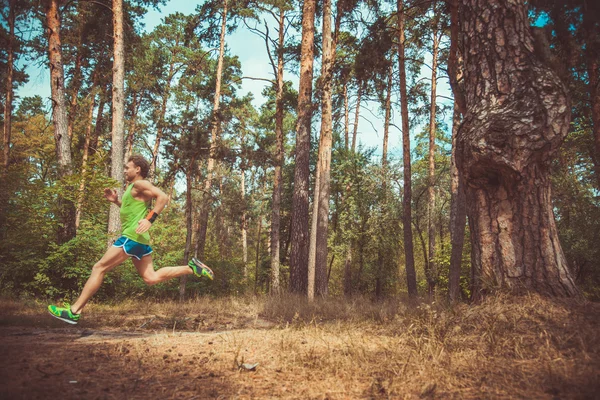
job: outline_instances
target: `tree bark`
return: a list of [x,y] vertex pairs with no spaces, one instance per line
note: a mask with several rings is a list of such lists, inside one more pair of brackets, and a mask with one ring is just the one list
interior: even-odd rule
[[167,77],[166,86],[163,93],[159,118],[157,125],[156,138],[153,148],[152,155],[152,159],[150,164],[149,177],[155,180],[155,173],[159,150],[164,131],[166,108],[170,96],[171,86],[174,74],[174,64],[175,62],[173,54],[169,66],[169,71]]
[[[321,106],[322,104],[320,138],[313,205],[312,226],[309,251],[308,280],[308,300],[313,300],[315,294],[319,296],[326,296],[328,291],[327,270],[328,238],[331,157],[332,143],[332,92],[333,66],[335,62],[335,56],[336,40],[332,37],[331,14],[331,0],[323,0],[322,67],[322,72],[321,76],[323,84]],[[336,18],[336,36],[341,14],[338,7],[338,14]]]
[[353,130],[353,133],[351,149],[353,153],[355,152],[358,132],[359,119],[360,113],[361,99],[362,101],[363,86],[362,82],[359,82],[359,86],[357,94],[357,100],[355,112],[355,118]]
[[271,245],[270,282],[270,294],[275,295],[280,293],[280,281],[279,277],[280,263],[280,222],[282,182],[282,171],[284,156],[284,135],[283,126],[284,114],[283,91],[284,65],[285,25],[285,11],[281,8],[279,18],[279,29],[277,54],[276,97],[275,124],[276,143],[275,164],[273,187],[271,226],[271,236],[270,241]]
[[92,132],[93,114],[95,103],[95,89],[93,85],[90,93],[91,99],[88,111],[88,120],[82,154],[81,174],[78,197],[76,212],[76,221],[75,223],[77,231],[79,229],[82,215],[85,195],[85,190],[87,178],[87,171],[90,145]]
[[350,149],[349,148],[349,110],[348,87],[348,81],[344,82],[343,92],[344,100],[344,145],[346,150]]
[[412,200],[411,179],[410,140],[408,109],[408,102],[406,78],[406,73],[404,19],[404,0],[398,0],[397,5],[399,42],[398,46],[399,64],[400,88],[401,114],[402,124],[403,146],[404,185],[403,192],[403,225],[406,275],[407,279],[407,287],[409,296],[413,297],[417,296],[416,275],[414,261],[413,236],[411,222],[412,218],[411,205]]
[[459,104],[455,101],[454,108],[452,134],[452,147],[450,172],[451,178],[451,195],[450,218],[451,254],[449,273],[449,287],[448,289],[450,301],[457,301],[460,297],[460,280],[464,242],[464,237],[466,220],[466,216],[464,180],[462,176],[459,172],[456,163],[456,144],[458,129],[460,124],[461,116],[459,109]]
[[466,113],[457,138],[457,164],[465,180],[468,216],[472,242],[473,298],[477,300],[490,290],[500,288],[513,291],[534,290],[544,294],[560,296],[574,296],[579,294],[570,273],[559,241],[552,208],[549,168],[551,158],[568,133],[570,118],[570,103],[564,87],[555,73],[540,63],[533,51],[533,43],[525,5],[522,1],[510,2],[498,0],[461,0],[460,9],[464,65]]
[[[124,150],[124,66],[125,62],[124,53],[123,18],[123,0],[113,0],[113,28],[114,40],[113,73],[112,100],[112,135],[111,158],[111,177],[122,184],[124,180],[123,172],[124,168],[123,162]],[[108,232],[110,236],[114,236],[120,229],[119,207],[115,204],[111,203],[109,215]],[[118,192],[120,197],[123,191],[122,185],[119,185]]]
[[211,189],[214,171],[216,164],[216,154],[218,143],[218,135],[220,127],[220,106],[221,86],[223,66],[228,6],[228,0],[223,0],[223,7],[221,24],[219,56],[217,65],[215,91],[213,102],[213,108],[211,124],[211,133],[210,152],[207,165],[207,175],[204,184],[204,192],[200,210],[198,238],[197,236],[196,256],[204,257],[209,211],[212,201]]
[[127,133],[127,137],[125,145],[126,146],[125,151],[124,160],[124,164],[132,154],[136,128],[137,124],[137,116],[141,102],[141,95],[138,93],[134,93],[131,108],[131,118],[129,122],[129,128]]
[[[193,224],[193,206],[192,199],[193,177],[192,169],[195,161],[193,156],[185,174],[186,178],[186,200],[185,207],[186,229],[186,241],[184,253],[184,261],[186,264],[189,262],[192,248]],[[179,296],[180,302],[185,299],[187,276],[184,275],[180,277]]]
[[8,168],[10,164],[10,153],[12,118],[12,107],[14,90],[13,89],[14,59],[14,46],[16,10],[15,12],[16,0],[8,0],[9,13],[8,18],[9,32],[6,67],[6,97],[4,107],[3,136],[3,158],[4,175],[8,174]]
[[294,183],[292,206],[291,247],[290,262],[290,289],[291,293],[306,294],[308,281],[308,246],[309,162],[311,123],[313,109],[312,98],[312,84],[314,51],[313,47],[315,26],[314,27],[316,0],[305,0],[303,7],[300,77],[298,97],[298,118],[296,126],[296,145]]
[[[600,29],[597,28],[597,22],[593,21],[592,10],[586,10],[584,14],[584,27],[586,34],[585,43],[586,47],[585,52],[585,57],[588,75],[588,84],[591,107],[592,126],[594,138],[595,149],[596,155],[595,160],[600,160],[600,73],[599,74],[600,65],[599,61],[600,57],[599,53],[600,49]],[[600,188],[600,162],[595,166],[596,170],[597,187]]]
[[[72,174],[72,166],[71,143],[68,133],[68,122],[65,97],[64,74],[60,33],[60,20],[58,0],[47,0],[46,5],[46,24],[48,32],[49,59],[51,86],[51,93],[53,108],[52,114],[59,174],[60,179],[64,179]],[[59,195],[58,204],[60,222],[57,234],[57,244],[63,244],[75,236],[75,207],[73,202]]]
[[[435,261],[435,206],[436,202],[435,189],[435,152],[436,122],[436,100],[438,53],[439,41],[437,28],[434,28],[433,33],[432,67],[431,84],[429,134],[429,155],[428,178],[428,261],[426,273],[428,284],[429,296],[434,295],[437,278],[437,267]],[[435,1],[432,9],[435,11]]]

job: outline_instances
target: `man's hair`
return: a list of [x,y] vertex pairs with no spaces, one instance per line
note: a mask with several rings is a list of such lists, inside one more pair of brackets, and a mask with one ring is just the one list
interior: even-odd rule
[[148,162],[143,156],[139,155],[136,154],[129,157],[128,162],[133,162],[136,167],[140,167],[140,174],[142,178],[146,178],[148,174],[150,166]]

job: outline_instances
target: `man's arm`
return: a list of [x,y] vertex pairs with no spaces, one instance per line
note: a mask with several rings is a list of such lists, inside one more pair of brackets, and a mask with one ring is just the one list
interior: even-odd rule
[[148,181],[145,180],[135,181],[134,188],[137,192],[134,197],[143,199],[144,201],[148,201],[152,199],[156,199],[155,205],[146,218],[138,222],[138,227],[135,232],[139,234],[146,232],[160,213],[164,209],[168,202],[168,196],[160,189]]

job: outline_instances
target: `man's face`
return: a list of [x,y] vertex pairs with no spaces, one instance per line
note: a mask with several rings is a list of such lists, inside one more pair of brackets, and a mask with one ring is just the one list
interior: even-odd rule
[[125,165],[124,170],[125,177],[127,182],[131,182],[140,172],[140,167],[136,166],[133,162],[134,161],[130,161]]

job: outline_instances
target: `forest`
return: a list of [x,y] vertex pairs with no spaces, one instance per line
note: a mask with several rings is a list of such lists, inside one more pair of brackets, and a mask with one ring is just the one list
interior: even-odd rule
[[[0,0],[0,98],[3,105],[0,189],[0,391],[10,398],[178,398],[296,398],[300,399],[399,398],[596,398],[600,364],[600,111],[600,2],[587,0],[344,0]],[[105,200],[104,189],[126,190],[124,169],[131,155],[141,155],[151,163],[147,179],[169,196],[168,204],[150,229],[154,268],[185,265],[196,256],[214,270],[214,281],[185,276],[148,286],[129,261],[108,273],[76,330],[49,317],[45,306],[76,301],[98,260],[121,234],[119,207]]]
[[[118,209],[102,199],[103,187],[124,188],[123,165],[131,154],[141,154],[151,161],[150,180],[170,195],[170,204],[152,231],[156,265],[179,265],[195,255],[218,270],[216,283],[207,287],[193,281],[171,282],[147,288],[125,269],[116,271],[106,281],[99,298],[137,295],[182,298],[189,294],[292,293],[314,296],[362,295],[379,298],[407,295],[468,300],[494,289],[530,290],[561,296],[581,295],[596,300],[600,281],[600,202],[600,103],[598,69],[599,24],[594,2],[537,0],[526,3],[522,22],[531,27],[521,46],[531,53],[531,69],[518,81],[504,58],[518,59],[521,50],[492,52],[485,40],[474,42],[471,33],[482,29],[462,22],[458,2],[430,1],[245,1],[202,1],[187,14],[169,13],[169,3],[157,1],[125,1],[120,9],[110,2],[4,1],[2,11],[3,162],[0,234],[0,289],[3,293],[65,298],[79,291],[94,262],[119,232]],[[562,86],[563,113],[544,123],[546,106],[535,96],[515,96],[503,106],[491,105],[503,91],[482,93],[479,84],[524,92],[543,90],[532,83],[531,74]],[[228,39],[236,29],[259,38],[264,47],[253,50],[269,62],[268,78],[244,76],[240,58],[228,51]],[[50,70],[51,96],[19,96],[19,89],[28,82],[32,64]],[[149,9],[162,9],[163,19],[151,30],[143,28]],[[243,80],[264,80],[262,93],[241,92]],[[486,106],[497,115],[482,129],[472,118],[485,113]],[[544,186],[534,199],[520,195]],[[518,33],[499,25],[507,39]],[[487,134],[485,149],[472,147]],[[547,124],[560,131],[541,134]],[[488,66],[475,63],[485,54]],[[388,148],[395,137],[399,148]]]

